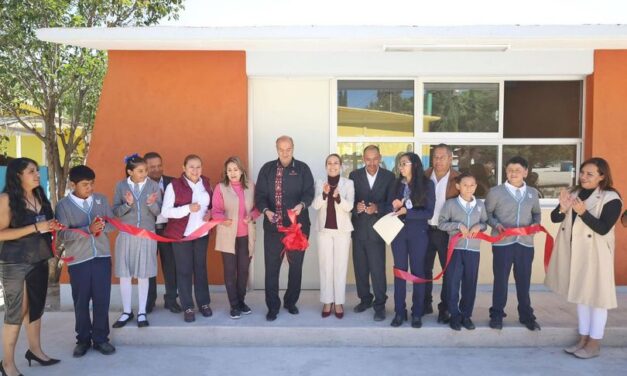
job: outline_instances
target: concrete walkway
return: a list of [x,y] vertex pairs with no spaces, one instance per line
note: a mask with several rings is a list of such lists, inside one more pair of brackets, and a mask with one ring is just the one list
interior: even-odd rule
[[[576,338],[576,318],[575,307],[554,294],[536,286],[531,296],[542,331],[532,333],[517,323],[516,299],[512,288],[509,298],[505,328],[501,331],[489,329],[487,312],[491,294],[488,288],[480,287],[475,312],[476,330],[456,332],[436,323],[434,315],[425,316],[423,329],[413,329],[407,324],[400,328],[389,327],[392,316],[390,300],[386,322],[372,322],[372,309],[360,314],[353,313],[352,308],[356,303],[355,292],[349,291],[345,319],[321,318],[317,291],[304,291],[299,302],[300,315],[290,315],[283,309],[275,322],[265,322],[264,291],[250,291],[247,300],[254,312],[235,321],[228,317],[228,304],[223,288],[212,288],[213,317],[207,319],[197,314],[197,322],[190,324],[184,323],[180,314],[173,314],[159,307],[150,317],[150,328],[138,329],[134,321],[121,329],[112,329],[111,340],[118,350],[116,354],[106,357],[92,350],[83,358],[75,359],[70,356],[74,345],[74,313],[67,309],[45,313],[43,321],[43,345],[49,355],[62,359],[62,364],[52,367],[28,366],[23,357],[26,347],[24,332],[18,343],[18,366],[25,375],[151,375],[155,374],[238,375],[394,375],[401,374],[528,375],[625,375],[627,367],[627,293],[619,292],[619,308],[610,312],[601,358],[583,361],[563,352],[561,348]],[[110,313],[111,323],[119,316],[119,310]]]

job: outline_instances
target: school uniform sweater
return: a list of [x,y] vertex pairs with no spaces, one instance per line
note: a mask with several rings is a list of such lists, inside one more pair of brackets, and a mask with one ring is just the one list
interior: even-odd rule
[[[447,200],[441,210],[438,221],[438,229],[448,232],[451,238],[460,232],[459,229],[463,224],[469,230],[479,223],[481,233],[487,229],[487,214],[484,203],[482,201],[475,199],[475,205],[469,211],[464,205],[458,196]],[[481,240],[473,238],[461,238],[456,242],[455,249],[464,249],[479,252],[480,248]]]

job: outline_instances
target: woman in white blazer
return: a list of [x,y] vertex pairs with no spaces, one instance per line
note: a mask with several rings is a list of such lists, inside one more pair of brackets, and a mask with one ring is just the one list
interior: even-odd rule
[[335,305],[335,316],[341,319],[344,314],[344,310],[346,279],[352,228],[351,213],[354,202],[354,186],[353,181],[340,176],[342,165],[341,157],[337,154],[330,154],[326,159],[325,164],[328,177],[318,181],[316,185],[316,194],[312,205],[318,212],[317,222],[318,236],[318,246],[320,277],[320,299],[323,304],[322,317],[328,317]]

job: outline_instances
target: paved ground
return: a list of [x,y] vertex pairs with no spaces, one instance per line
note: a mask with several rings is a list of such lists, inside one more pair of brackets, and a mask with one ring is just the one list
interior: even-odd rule
[[66,343],[57,349],[48,346],[50,353],[62,358],[61,364],[50,367],[33,366],[29,369],[23,359],[17,363],[24,375],[120,375],[202,375],[261,376],[298,375],[309,376],[350,375],[354,376],[413,375],[568,375],[625,375],[627,368],[627,348],[605,348],[601,357],[589,360],[579,360],[555,348],[460,349],[456,348],[425,349],[421,348],[298,348],[222,347],[218,348],[119,346],[115,355],[107,356],[91,351],[82,359],[73,359],[67,353]]
[[[604,347],[600,359],[579,360],[561,350],[565,330],[570,337],[575,335],[576,315],[574,306],[537,286],[531,298],[544,331],[531,333],[516,323],[516,298],[510,294],[506,327],[502,333],[486,328],[490,291],[482,286],[477,300],[476,315],[477,330],[458,333],[436,323],[433,315],[425,317],[425,327],[419,331],[406,326],[398,329],[390,328],[391,302],[388,303],[388,320],[382,323],[371,322],[372,311],[357,315],[352,312],[354,292],[349,292],[346,317],[342,320],[320,318],[317,291],[304,291],[299,306],[302,314],[293,317],[283,310],[276,322],[266,323],[262,291],[250,292],[248,301],[254,311],[252,315],[235,320],[228,319],[226,299],[223,289],[212,290],[212,305],[215,315],[208,319],[199,316],[194,324],[183,323],[181,316],[159,309],[149,316],[151,327],[139,330],[133,322],[125,328],[112,330],[112,341],[118,349],[116,354],[107,357],[91,350],[84,358],[75,359],[70,356],[74,344],[72,311],[64,309],[44,315],[43,332],[44,347],[49,354],[62,360],[60,364],[52,367],[28,366],[23,357],[26,347],[24,332],[18,343],[18,366],[25,375],[132,375],[137,376],[161,374],[194,375],[348,375],[355,376],[378,375],[513,375],[627,375],[627,347]],[[619,292],[619,309],[611,311],[608,324],[607,342],[626,343],[622,340],[627,324],[627,292]],[[297,340],[303,346],[288,346],[274,342],[267,336],[276,336],[279,330],[284,335],[312,337]],[[344,339],[356,333],[364,339],[354,337],[355,347],[329,337],[326,346],[315,347],[310,343],[326,343],[320,340],[327,333]],[[367,343],[369,337],[382,335],[390,340],[386,346],[359,347],[359,343]],[[485,347],[486,337],[504,339],[503,347]],[[530,340],[532,344],[535,337],[542,346],[519,347],[522,340]],[[418,347],[422,341],[435,341],[441,347]],[[454,347],[463,342],[467,346],[469,341],[478,341],[476,347]],[[419,345],[400,347],[396,344],[408,340]],[[559,341],[550,341],[551,333],[561,336]],[[112,310],[110,317],[114,321],[120,313]],[[244,338],[241,342],[228,342],[228,338]]]

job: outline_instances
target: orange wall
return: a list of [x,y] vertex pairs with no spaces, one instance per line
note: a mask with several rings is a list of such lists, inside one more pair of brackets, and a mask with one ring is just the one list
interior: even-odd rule
[[[148,151],[157,151],[162,155],[166,174],[176,176],[181,175],[183,158],[190,153],[198,154],[203,160],[203,172],[215,185],[220,176],[223,161],[229,156],[238,154],[244,162],[248,160],[246,52],[200,51],[110,51],[108,69],[104,82],[87,162],[96,172],[96,190],[112,199],[115,183],[124,178],[124,156],[136,152],[142,154]],[[222,263],[220,253],[213,250],[213,233],[208,255],[209,279],[211,284],[223,284]],[[67,273],[62,280],[68,282]]]
[[[591,124],[587,123],[591,138],[588,137],[585,141],[591,149],[591,155],[605,158],[609,163],[612,169],[615,186],[624,198],[627,197],[627,178],[625,156],[625,148],[627,137],[627,50],[600,50],[595,52],[594,59],[594,70],[592,90],[592,95],[587,98],[592,104]],[[616,227],[616,240],[615,267],[617,284],[627,285],[627,229],[622,227],[619,222]]]

